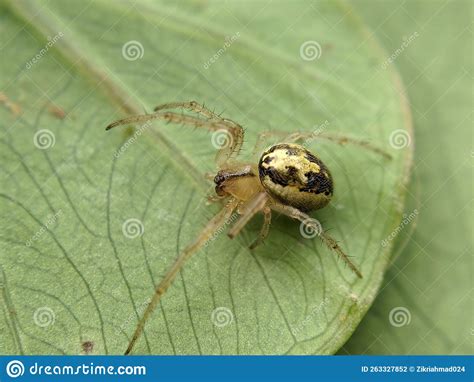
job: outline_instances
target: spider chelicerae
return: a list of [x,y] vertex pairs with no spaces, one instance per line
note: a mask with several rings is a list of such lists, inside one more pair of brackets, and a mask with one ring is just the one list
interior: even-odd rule
[[[327,247],[347,264],[350,269],[361,279],[362,274],[340,247],[335,239],[323,230],[319,222],[309,216],[308,212],[323,208],[330,202],[333,194],[333,180],[329,169],[318,157],[296,142],[316,138],[314,132],[304,132],[288,133],[274,131],[260,134],[256,146],[256,150],[263,140],[271,136],[279,137],[282,143],[273,145],[264,151],[258,163],[249,163],[236,160],[243,143],[244,131],[241,125],[229,119],[223,118],[196,101],[167,103],[156,107],[154,113],[129,117],[114,122],[107,126],[106,130],[122,125],[158,120],[201,128],[213,132],[224,132],[228,138],[219,149],[216,156],[218,171],[214,178],[216,195],[213,200],[223,200],[223,209],[212,218],[196,238],[182,251],[156,288],[154,293],[138,324],[126,350],[125,354],[129,354],[143,331],[148,318],[187,260],[211,239],[215,232],[221,229],[236,211],[240,215],[228,232],[229,238],[234,238],[257,213],[262,213],[264,218],[263,224],[258,236],[250,246],[251,250],[256,247],[268,236],[273,211],[300,221],[305,228],[316,233]],[[387,158],[392,157],[381,149],[366,141],[320,132],[316,137],[343,144],[349,142],[370,150]],[[197,115],[184,114],[168,111],[175,109],[180,109]]]

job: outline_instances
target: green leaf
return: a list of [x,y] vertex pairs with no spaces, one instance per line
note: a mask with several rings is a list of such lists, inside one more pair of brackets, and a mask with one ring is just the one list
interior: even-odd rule
[[212,242],[189,261],[146,326],[146,332],[135,349],[137,353],[172,354],[283,354],[333,354],[350,336],[374,300],[390,257],[391,242],[386,247],[381,244],[400,222],[413,145],[395,150],[389,139],[394,132],[411,141],[410,116],[400,80],[391,67],[383,68],[384,54],[349,8],[328,3],[294,2],[271,4],[262,3],[180,2],[180,7],[143,1],[135,4],[99,1],[88,7],[79,2],[9,2],[1,12],[2,57],[9,57],[0,63],[2,144],[1,244],[2,326],[1,353],[82,353],[122,353],[156,285],[182,248],[195,237],[220,206],[205,203],[213,190],[203,173],[217,171],[214,162],[215,151],[208,133],[155,122],[151,128],[104,131],[105,125],[118,118],[151,110],[156,104],[178,100],[198,100],[242,124],[247,132],[241,159],[257,161],[251,150],[259,132],[271,130],[334,132],[368,140],[393,154],[391,161],[359,147],[315,139],[306,143],[331,169],[335,182],[335,198],[331,206],[314,214],[333,235],[361,269],[364,276],[360,281],[316,239],[303,239],[297,223],[276,215],[266,244],[251,253],[247,248],[260,229],[261,219],[255,219],[233,242],[220,232]]
[[[473,56],[471,19],[473,4],[468,1],[412,1],[401,4],[397,1],[388,1],[375,5],[373,1],[359,1],[357,8],[373,28],[391,54],[395,52],[407,37],[417,32],[419,36],[397,57],[394,63],[400,70],[405,82],[413,112],[416,143],[414,173],[414,180],[408,191],[407,215],[415,209],[419,211],[417,222],[403,230],[404,237],[394,247],[398,257],[388,271],[379,295],[363,322],[349,342],[341,350],[341,354],[472,354],[473,317],[472,282],[473,225],[472,212],[472,113],[473,97],[472,88]],[[397,307],[403,307],[410,313],[410,320],[399,326],[390,325],[390,312]]]

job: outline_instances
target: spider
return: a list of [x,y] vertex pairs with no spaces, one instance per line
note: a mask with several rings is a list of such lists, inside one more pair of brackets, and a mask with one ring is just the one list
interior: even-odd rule
[[[272,135],[281,137],[283,143],[273,145],[264,151],[257,164],[235,160],[243,144],[244,131],[241,125],[227,118],[223,118],[199,103],[193,101],[166,103],[155,108],[154,113],[128,117],[109,124],[106,130],[122,125],[158,120],[201,128],[214,133],[224,133],[226,137],[224,144],[220,146],[216,156],[218,171],[214,178],[216,196],[212,199],[224,201],[224,206],[220,212],[212,218],[196,238],[182,251],[156,288],[154,293],[138,324],[125,352],[126,356],[131,352],[142,333],[148,319],[186,261],[210,240],[214,233],[226,224],[236,211],[239,216],[228,232],[230,239],[234,238],[257,213],[263,213],[264,220],[259,235],[249,247],[253,249],[263,242],[268,235],[273,211],[300,221],[303,227],[317,234],[325,245],[348,265],[358,278],[362,278],[362,274],[340,247],[335,239],[323,230],[319,222],[308,215],[309,212],[323,208],[330,202],[334,191],[332,176],[328,168],[318,157],[296,142],[309,138],[314,138],[314,133],[301,133],[269,132],[261,134],[257,141],[256,150],[264,138]],[[385,157],[391,158],[385,151],[372,145],[368,142],[320,132],[317,137],[344,144],[350,142],[370,150]],[[173,109],[181,109],[189,114],[172,112]]]

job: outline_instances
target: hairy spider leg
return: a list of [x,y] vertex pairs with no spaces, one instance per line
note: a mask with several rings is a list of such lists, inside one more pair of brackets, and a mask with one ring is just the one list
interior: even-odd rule
[[[154,109],[158,109],[156,113],[132,116],[113,122],[106,127],[106,131],[121,125],[137,123],[144,123],[153,120],[163,120],[167,122],[186,125],[206,129],[217,134],[222,133],[222,137],[217,137],[216,141],[222,140],[222,144],[216,155],[216,161],[219,166],[225,164],[240,151],[243,143],[244,133],[243,127],[231,120],[222,118],[200,105],[191,102],[187,103],[172,103],[159,106]],[[181,107],[198,113],[207,119],[167,111],[163,111],[166,107],[177,108]]]
[[273,137],[277,138],[286,143],[294,143],[301,142],[306,140],[323,139],[343,145],[347,143],[361,147],[378,154],[381,155],[387,159],[392,159],[392,156],[387,151],[367,141],[345,136],[346,135],[323,132],[296,132],[292,133],[281,131],[270,131],[268,132],[263,132],[258,135],[256,143],[253,152],[255,154],[263,149],[268,138]]
[[240,211],[241,215],[234,225],[228,232],[228,236],[232,239],[239,234],[242,229],[250,220],[254,216],[260,211],[264,208],[268,200],[268,196],[266,192],[260,192],[242,206],[242,211]]
[[249,247],[250,249],[254,249],[258,246],[263,243],[265,239],[268,235],[271,223],[271,209],[267,206],[262,209],[262,212],[264,216],[264,221],[260,231],[259,235],[255,240]]
[[155,107],[154,110],[156,112],[163,110],[176,109],[183,109],[194,112],[200,114],[209,119],[222,120],[222,118],[217,114],[195,101],[188,102],[174,102],[162,104]]
[[167,103],[159,105],[154,108],[155,112],[172,109],[184,109],[201,115],[208,119],[222,122],[231,126],[234,131],[230,131],[231,135],[231,144],[235,141],[235,148],[233,148],[231,153],[219,151],[216,157],[217,164],[225,164],[230,157],[239,152],[243,143],[244,133],[243,128],[236,122],[230,119],[224,118],[202,105],[195,101],[191,101],[189,102],[177,102]]
[[165,293],[174,280],[179,271],[181,270],[187,260],[211,239],[212,235],[225,224],[230,217],[237,206],[238,202],[236,199],[230,199],[226,206],[216,215],[209,221],[205,227],[193,242],[188,245],[176,259],[159,284],[156,286],[155,291],[137,326],[134,333],[124,354],[129,355],[143,331],[148,318],[155,309],[160,300],[161,296]]
[[289,217],[298,220],[316,232],[323,242],[330,250],[335,252],[337,256],[343,260],[356,275],[360,278],[362,278],[362,274],[340,247],[335,239],[331,237],[328,233],[323,230],[319,223],[316,223],[315,220],[308,215],[296,208],[290,206],[279,204],[273,204],[271,207],[272,209]]

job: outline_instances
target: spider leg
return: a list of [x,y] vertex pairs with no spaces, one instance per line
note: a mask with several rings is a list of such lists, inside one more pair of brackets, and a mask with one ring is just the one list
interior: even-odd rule
[[206,180],[213,181],[215,177],[215,172],[206,172],[204,175],[204,177]]
[[138,115],[129,117],[113,122],[106,127],[106,131],[118,126],[136,123],[141,123],[156,120],[163,120],[169,123],[183,124],[195,127],[207,129],[208,131],[215,132],[223,129],[228,130],[234,134],[234,129],[230,127],[223,121],[212,121],[186,115],[179,114],[171,112],[157,112],[152,114]]
[[[189,102],[176,102],[163,104],[155,107],[153,111],[157,112],[163,110],[181,108],[201,115],[210,120],[220,122],[226,125],[226,128],[222,129],[220,137],[217,133],[215,141],[223,140],[224,145],[231,146],[235,143],[235,147],[230,147],[230,150],[225,150],[221,149],[217,154],[216,161],[219,165],[225,164],[232,155],[239,152],[243,143],[244,133],[243,128],[237,123],[229,119],[223,118],[218,114],[195,101],[191,101]],[[227,136],[224,135],[226,131],[231,134]]]
[[156,112],[167,109],[183,109],[194,112],[200,114],[209,119],[224,120],[219,115],[210,110],[204,106],[195,101],[188,102],[176,102],[168,103],[156,106],[153,110]]
[[228,236],[232,239],[236,236],[255,214],[262,210],[265,206],[268,200],[268,195],[264,192],[259,193],[243,205],[241,215],[232,228],[228,231]]
[[271,131],[269,132],[264,132],[259,135],[254,149],[254,153],[261,150],[267,138],[273,136],[287,143],[296,142],[308,143],[309,142],[316,139],[325,139],[342,145],[349,143],[366,149],[383,156],[387,159],[392,159],[392,156],[385,150],[373,144],[368,141],[346,136],[345,135],[326,132],[320,132],[316,131],[310,132],[296,132],[292,133],[281,131]]
[[125,352],[125,355],[129,354],[132,350],[135,344],[143,332],[145,325],[149,317],[155,309],[160,300],[161,296],[165,293],[174,280],[179,271],[180,271],[188,259],[211,239],[214,232],[223,226],[231,216],[237,205],[237,200],[231,199],[227,205],[215,216],[211,219],[195,240],[184,249],[182,253],[178,256],[173,264],[169,269],[160,283],[156,286],[155,291],[136,328],[132,338]]
[[209,195],[206,200],[207,200],[208,204],[213,203],[219,202],[222,201],[223,198],[225,198],[225,196],[213,195]]
[[255,155],[258,154],[264,149],[267,144],[267,139],[272,136],[277,137],[280,139],[287,137],[290,134],[285,132],[279,131],[264,131],[258,134],[257,139],[252,152],[254,156]]
[[271,206],[274,210],[287,216],[291,218],[299,220],[309,228],[315,231],[321,239],[326,246],[331,250],[335,252],[337,256],[343,260],[356,275],[360,278],[362,278],[362,274],[343,251],[338,244],[337,241],[321,228],[320,224],[314,219],[309,216],[296,208],[280,204],[275,204]]
[[[243,144],[244,132],[243,128],[238,124],[228,119],[221,118],[206,109],[202,109],[205,116],[209,115],[213,117],[205,119],[193,116],[180,114],[167,111],[163,112],[159,111],[151,114],[138,115],[129,117],[113,122],[106,127],[106,131],[118,126],[136,123],[143,123],[154,120],[162,120],[177,124],[181,124],[206,129],[213,132],[213,143],[220,147],[216,155],[216,161],[219,166],[225,165],[231,157],[239,152]],[[168,104],[157,107],[160,110],[166,106],[181,105],[179,102],[175,104]]]
[[254,249],[259,245],[263,243],[268,234],[271,222],[271,210],[269,207],[265,207],[262,212],[263,212],[264,216],[264,221],[260,232],[259,235],[254,242],[250,245],[249,249]]

